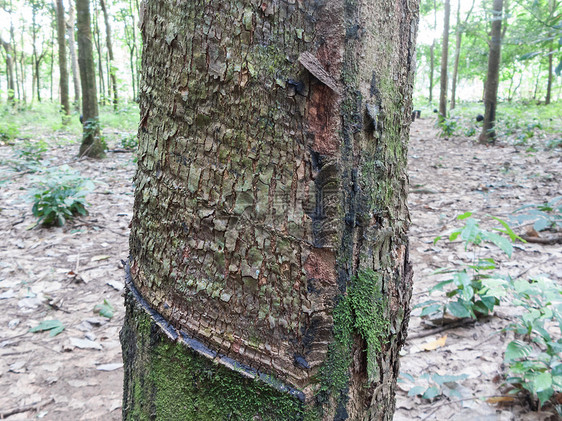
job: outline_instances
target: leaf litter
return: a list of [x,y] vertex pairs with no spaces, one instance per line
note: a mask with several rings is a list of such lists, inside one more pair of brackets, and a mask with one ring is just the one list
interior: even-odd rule
[[[52,164],[65,163],[97,182],[95,191],[88,196],[88,216],[76,218],[62,227],[39,228],[23,195],[31,184],[28,175],[14,177],[0,188],[0,228],[5,238],[0,247],[0,297],[3,308],[0,316],[0,407],[9,408],[32,404],[47,418],[121,420],[120,401],[122,394],[122,364],[118,333],[124,317],[121,294],[123,274],[121,261],[128,256],[128,227],[132,213],[134,164],[130,154],[112,154],[100,161],[74,159],[77,150],[76,145],[45,152]],[[502,143],[492,147],[480,146],[465,138],[438,139],[433,119],[421,119],[412,124],[409,167],[411,190],[409,202],[412,219],[410,234],[412,260],[415,270],[412,306],[438,297],[427,291],[442,279],[434,270],[446,266],[466,263],[468,256],[460,242],[433,244],[433,238],[452,233],[458,215],[471,211],[481,216],[488,214],[507,220],[511,213],[530,203],[545,203],[561,192],[560,153],[554,150],[530,153]],[[495,307],[493,316],[467,324],[455,324],[430,336],[437,325],[419,317],[420,309],[412,312],[408,339],[402,351],[401,366],[402,379],[398,384],[395,420],[452,419],[538,420],[548,419],[548,414],[531,412],[510,397],[503,397],[499,389],[504,370],[503,353],[514,334],[501,331],[515,315],[517,308],[503,305]],[[512,275],[524,274],[528,278],[544,273],[559,283],[562,270],[562,251],[557,246],[529,243],[515,243],[512,260],[502,260],[502,268]],[[47,320],[58,320],[65,329],[53,337],[46,333],[31,333],[30,329]],[[103,305],[105,299],[113,309],[113,318],[92,316],[92,308]],[[1,146],[0,160],[12,156],[10,147]],[[416,383],[429,400],[410,392]],[[489,250],[492,257],[501,259],[499,251]],[[94,347],[90,349],[73,346],[71,342]],[[7,169],[0,167],[0,173],[5,176]],[[33,410],[22,415],[32,416]],[[506,159],[511,163],[506,171]]]

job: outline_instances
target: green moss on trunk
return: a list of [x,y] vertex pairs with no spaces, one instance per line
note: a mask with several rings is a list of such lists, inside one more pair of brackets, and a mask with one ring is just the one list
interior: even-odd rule
[[312,418],[304,416],[304,405],[296,398],[286,393],[281,392],[261,381],[250,379],[237,372],[222,366],[196,353],[180,342],[176,342],[169,338],[129,293],[126,299],[127,314],[126,321],[121,333],[125,366],[125,377],[123,411],[123,420],[199,420],[203,421],[216,420],[303,420]]

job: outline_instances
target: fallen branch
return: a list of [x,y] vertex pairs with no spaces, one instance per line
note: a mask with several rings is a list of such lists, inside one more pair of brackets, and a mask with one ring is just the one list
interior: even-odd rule
[[418,188],[420,189],[413,189],[409,191],[409,193],[416,194],[435,194],[439,193],[430,189]]
[[477,321],[475,319],[465,318],[453,323],[442,326],[435,328],[413,335],[408,335],[407,342],[411,340],[422,338],[443,332],[443,331],[459,327],[463,327],[471,325]]
[[556,256],[552,256],[537,264],[530,266],[522,271],[513,278],[513,279],[517,279],[520,278],[526,273],[532,269],[543,265],[544,264],[555,258],[556,258]]
[[542,237],[537,237],[531,236],[523,235],[520,237],[530,243],[534,243],[547,245],[558,244],[562,244],[562,236],[553,236],[544,238]]
[[16,408],[11,409],[6,411],[0,412],[0,420],[10,416],[17,414],[34,410],[36,411],[47,405],[48,405],[54,402],[53,397],[49,400],[44,402],[35,403]]
[[507,396],[500,395],[502,396],[492,395],[490,396],[489,396],[465,398],[452,401],[447,401],[443,402],[438,405],[427,415],[423,418],[424,421],[428,419],[439,409],[444,406],[462,402],[466,401],[483,400],[487,400],[493,398],[503,398]]

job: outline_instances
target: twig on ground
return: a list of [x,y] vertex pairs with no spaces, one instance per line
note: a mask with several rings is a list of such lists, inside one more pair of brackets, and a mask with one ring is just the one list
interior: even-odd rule
[[3,419],[12,415],[13,415],[34,410],[36,411],[56,401],[52,398],[49,400],[44,402],[40,402],[27,405],[17,408],[10,409],[6,411],[0,412],[0,419]]
[[562,236],[553,236],[542,238],[544,237],[537,237],[531,236],[523,235],[520,237],[530,243],[542,244],[547,245],[558,244],[562,244]]
[[550,257],[539,263],[528,267],[515,276],[513,279],[517,279],[521,277],[526,273],[532,269],[543,265],[544,264],[557,257],[557,256],[554,255]]
[[477,321],[474,319],[463,319],[456,322],[446,325],[431,329],[430,330],[413,335],[408,335],[407,342],[411,340],[422,338],[443,332],[443,331],[459,327],[463,327],[474,324]]

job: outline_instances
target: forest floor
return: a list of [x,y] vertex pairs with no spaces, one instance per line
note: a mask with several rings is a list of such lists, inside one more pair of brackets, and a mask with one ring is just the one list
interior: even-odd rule
[[[121,420],[122,372],[119,332],[124,316],[122,293],[124,275],[121,261],[128,256],[128,226],[132,215],[134,162],[132,153],[111,153],[102,161],[76,160],[77,144],[63,144],[44,153],[52,166],[65,163],[95,181],[97,187],[88,197],[90,215],[73,220],[60,228],[37,227],[27,195],[34,175],[13,172],[6,163],[13,158],[13,146],[0,145],[0,231],[4,237],[0,249],[0,419]],[[429,299],[428,289],[443,278],[432,274],[437,268],[464,264],[472,258],[459,242],[441,241],[434,245],[433,238],[460,226],[455,216],[473,210],[485,226],[491,222],[487,214],[506,219],[521,206],[532,203],[539,204],[561,193],[561,151],[531,151],[500,143],[493,147],[481,146],[466,138],[439,139],[432,119],[422,119],[413,123],[410,156],[411,259],[415,269],[412,306]],[[511,336],[500,331],[514,318],[516,308],[501,304],[492,316],[468,325],[435,332],[435,326],[419,316],[419,309],[412,312],[409,337],[402,354],[401,372],[418,379],[425,373],[468,375],[454,387],[462,398],[439,395],[431,400],[408,396],[412,384],[400,382],[395,420],[416,419],[542,420],[550,417],[550,412],[535,413],[517,403],[501,407],[488,403],[485,398],[501,395],[501,377],[505,372],[503,353]],[[518,244],[510,260],[492,248],[484,250],[499,262],[504,273],[530,278],[543,273],[560,283],[562,271],[562,252],[559,245]],[[64,331],[51,337],[49,331],[32,333],[29,329],[48,319],[56,319],[64,325]],[[113,318],[107,319],[94,312],[94,307],[108,301],[115,309]],[[525,227],[516,227],[515,231],[522,234]],[[71,136],[58,131],[57,137]]]

